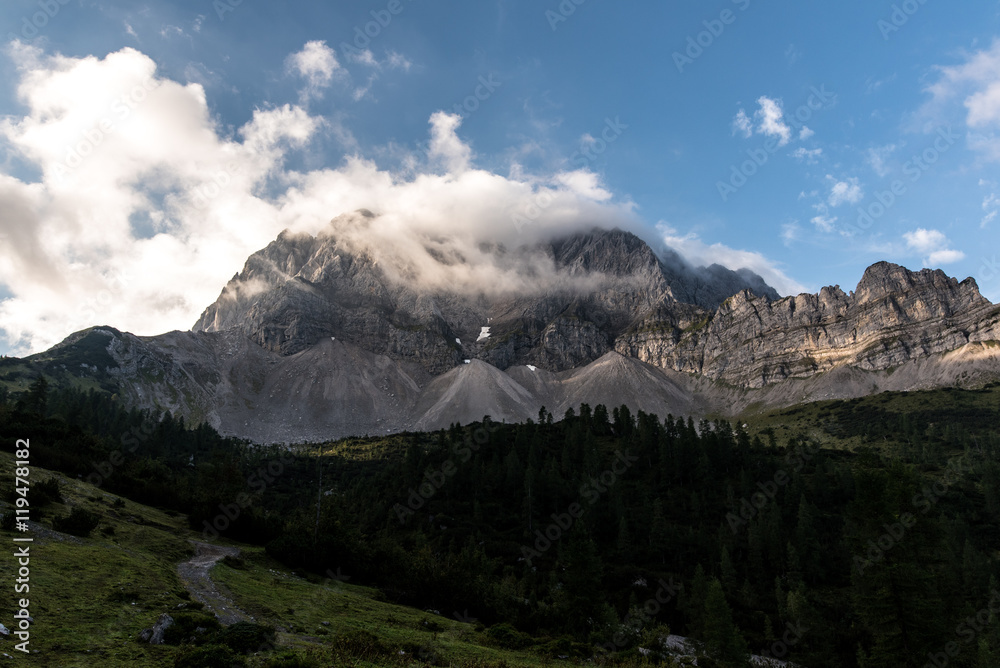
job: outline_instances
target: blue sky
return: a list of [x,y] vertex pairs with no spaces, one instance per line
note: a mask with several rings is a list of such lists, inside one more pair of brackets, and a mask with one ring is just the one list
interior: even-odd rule
[[608,0],[437,2],[406,0],[339,3],[243,1],[6,0],[0,8],[0,235],[0,353],[37,352],[83,326],[106,323],[144,335],[189,327],[251,253],[286,227],[309,229],[357,205],[425,211],[423,222],[401,214],[382,232],[388,239],[443,229],[512,241],[511,219],[546,197],[529,227],[551,229],[590,221],[624,225],[676,248],[693,262],[752,267],[785,294],[837,284],[851,291],[868,265],[884,259],[916,269],[931,265],[961,279],[973,275],[988,299],[1000,301],[1000,136],[1000,3],[847,1],[836,3],[746,0],[612,3]]

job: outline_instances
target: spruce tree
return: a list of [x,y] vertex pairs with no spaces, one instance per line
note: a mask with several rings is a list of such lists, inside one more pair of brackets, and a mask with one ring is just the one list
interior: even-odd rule
[[709,583],[704,606],[704,638],[709,652],[721,665],[731,668],[748,666],[749,654],[746,642],[735,623],[720,582],[713,578]]

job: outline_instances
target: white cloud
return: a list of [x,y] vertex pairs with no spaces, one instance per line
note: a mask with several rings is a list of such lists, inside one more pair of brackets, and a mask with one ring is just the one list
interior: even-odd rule
[[[397,172],[356,155],[337,166],[307,171],[291,170],[285,160],[323,132],[338,133],[337,124],[292,104],[259,110],[235,135],[216,123],[201,85],[179,83],[158,75],[155,62],[135,49],[124,49],[101,58],[52,56],[16,42],[11,51],[20,72],[19,96],[25,115],[0,119],[0,139],[19,160],[38,169],[37,183],[0,174],[0,236],[0,285],[12,296],[0,302],[0,328],[18,354],[41,351],[81,328],[106,323],[144,336],[189,327],[251,254],[272,241],[283,228],[316,234],[342,213],[367,207],[379,217],[340,216],[333,229],[337,237],[404,271],[406,278],[442,288],[541,290],[546,286],[546,259],[541,257],[534,277],[501,267],[480,249],[481,241],[499,241],[510,248],[598,224],[640,231],[631,201],[614,201],[596,174],[585,171],[557,174],[502,176],[474,167],[472,149],[457,136],[460,118],[441,112],[431,116],[429,153],[411,157]],[[469,261],[449,268],[433,258],[441,253],[464,257]],[[514,224],[515,213],[528,220],[521,228]]]
[[929,253],[949,244],[947,238],[941,231],[919,228],[911,232],[904,233],[903,237],[910,248],[921,253]]
[[286,61],[288,70],[305,79],[308,85],[302,94],[307,97],[322,97],[322,90],[330,85],[335,75],[343,74],[343,69],[337,60],[335,52],[322,41],[314,40],[306,43],[301,51],[291,54]]
[[881,178],[887,176],[889,171],[885,164],[887,159],[896,151],[897,147],[894,143],[883,146],[870,148],[867,153],[867,161],[877,175]]
[[775,100],[762,95],[757,101],[761,108],[755,114],[758,124],[757,131],[765,135],[778,137],[780,146],[786,145],[791,139],[791,128],[783,120],[783,112],[780,100]]
[[833,232],[835,229],[835,225],[838,220],[836,216],[831,217],[826,215],[819,215],[811,219],[811,222],[820,230],[827,233]]
[[412,68],[413,63],[403,55],[393,51],[387,52],[387,57],[384,64],[391,69],[401,69],[408,72]]
[[471,148],[457,136],[457,130],[462,122],[461,116],[440,111],[433,114],[431,118],[431,138],[429,155],[433,158],[441,161],[451,173],[460,173],[468,170],[472,155]]
[[948,248],[950,243],[946,236],[941,231],[919,228],[913,231],[904,233],[903,236],[908,248],[915,252],[926,256],[923,260],[924,266],[937,266],[962,260],[966,255],[962,252]]
[[953,263],[961,260],[965,258],[965,254],[960,251],[949,249],[945,249],[932,252],[928,258],[924,262],[926,266],[930,267]]
[[792,152],[791,156],[796,159],[807,164],[816,164],[821,156],[822,157],[823,150],[821,148],[813,149],[805,149],[804,147],[800,147]]
[[613,198],[613,194],[603,187],[597,174],[586,170],[576,170],[578,171],[558,173],[554,179],[571,191],[589,199],[600,202],[609,201]]
[[827,179],[833,182],[828,200],[829,206],[836,207],[846,203],[855,204],[861,201],[864,196],[864,192],[862,187],[859,182],[858,178],[852,177],[844,181],[839,181],[828,174]]
[[750,138],[753,134],[753,124],[751,120],[743,109],[740,109],[733,121],[733,135],[739,133],[745,138]]
[[746,268],[758,274],[782,295],[793,295],[807,291],[805,287],[781,271],[776,263],[758,252],[734,249],[720,243],[708,244],[701,240],[694,231],[683,235],[677,230],[662,220],[657,226],[660,236],[666,245],[680,253],[683,257],[696,266],[716,263],[733,269]]
[[384,59],[380,61],[370,49],[354,50],[345,54],[345,57],[352,62],[376,69],[401,69],[408,72],[412,68],[413,64],[410,60],[400,53],[393,51],[386,51]]
[[799,239],[799,234],[801,230],[797,223],[798,222],[791,222],[783,225],[782,228],[781,238],[786,246],[790,246],[791,244]]
[[996,189],[997,187],[995,183],[988,181],[984,179],[980,179],[979,186],[986,188],[990,191],[985,197],[982,204],[984,215],[980,223],[980,228],[984,229],[995,220],[1000,212],[1000,196],[997,195]]
[[[740,109],[734,118],[732,124],[733,135],[739,134],[746,138],[752,137],[755,133],[770,137],[777,137],[780,146],[786,146],[793,138],[793,129],[785,123],[781,100],[773,99],[762,95],[757,101],[759,107],[751,119],[744,109]],[[798,139],[808,139],[816,133],[804,125],[798,132]]]
[[925,90],[933,96],[921,111],[921,116],[939,124],[950,115],[948,111],[956,99],[961,99],[966,115],[965,121],[970,131],[968,137],[970,147],[980,152],[989,160],[1000,160],[1000,137],[997,133],[1000,129],[1000,39],[994,41],[991,47],[971,54],[959,65],[937,67],[940,77]]

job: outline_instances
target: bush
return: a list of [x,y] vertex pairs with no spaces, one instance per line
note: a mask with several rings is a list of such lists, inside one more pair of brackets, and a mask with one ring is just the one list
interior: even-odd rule
[[418,623],[418,629],[426,631],[436,633],[444,631],[444,627],[439,623],[426,617],[425,617]]
[[332,647],[338,652],[352,657],[370,660],[392,656],[393,652],[382,644],[381,640],[373,634],[367,631],[360,630],[346,633],[336,636],[331,642]]
[[552,659],[563,656],[579,659],[587,658],[593,654],[593,648],[589,645],[577,642],[568,637],[561,637],[549,641],[540,646],[537,650],[541,655],[547,658]]
[[[171,614],[175,622],[164,631],[164,640],[165,644],[178,645],[194,639],[195,643],[207,641],[209,638],[208,633],[219,630],[221,626],[214,616],[203,612],[193,611],[182,611]],[[205,631],[198,632],[199,627]]]
[[61,518],[54,518],[53,523],[53,528],[58,531],[81,537],[87,537],[97,527],[100,522],[100,517],[94,513],[79,507],[74,507],[68,516]]
[[501,648],[508,649],[521,649],[529,646],[533,643],[531,637],[526,634],[519,631],[507,623],[500,623],[489,628],[486,635],[492,643]]
[[231,568],[238,570],[246,570],[247,566],[246,561],[241,557],[235,557],[227,555],[222,558],[222,563]]
[[279,656],[273,657],[267,660],[264,664],[264,668],[321,668],[319,661],[311,657],[306,657],[291,653],[286,653]]
[[45,481],[40,483],[35,483],[30,487],[29,496],[32,506],[37,508],[52,503],[60,503],[63,501],[58,480],[54,477],[51,477]]
[[178,657],[175,661],[174,668],[229,668],[246,666],[245,661],[228,647],[217,645],[209,645],[195,649],[189,650]]
[[129,603],[138,602],[140,599],[140,595],[138,591],[130,589],[126,590],[122,588],[119,588],[107,596],[108,601],[114,603]]
[[406,652],[407,658],[415,660],[425,666],[447,666],[452,665],[450,661],[440,653],[437,647],[430,643],[416,644],[418,643],[405,643],[401,648]]
[[215,637],[215,641],[226,646],[239,653],[248,654],[273,648],[275,644],[275,630],[270,627],[249,622],[239,622],[219,631]]

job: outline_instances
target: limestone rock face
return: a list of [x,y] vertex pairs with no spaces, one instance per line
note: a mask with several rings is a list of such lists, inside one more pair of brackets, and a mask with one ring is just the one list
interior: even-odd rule
[[760,387],[790,378],[804,378],[845,365],[868,371],[888,370],[914,360],[960,348],[966,344],[1000,340],[1000,309],[981,296],[973,278],[960,282],[938,270],[911,271],[882,261],[869,268],[853,293],[847,295],[838,287],[824,287],[818,295],[805,294],[772,301],[741,291],[724,302],[707,320],[684,329],[680,337],[658,331],[622,337],[615,346],[618,351],[656,365],[696,374],[742,387]]

